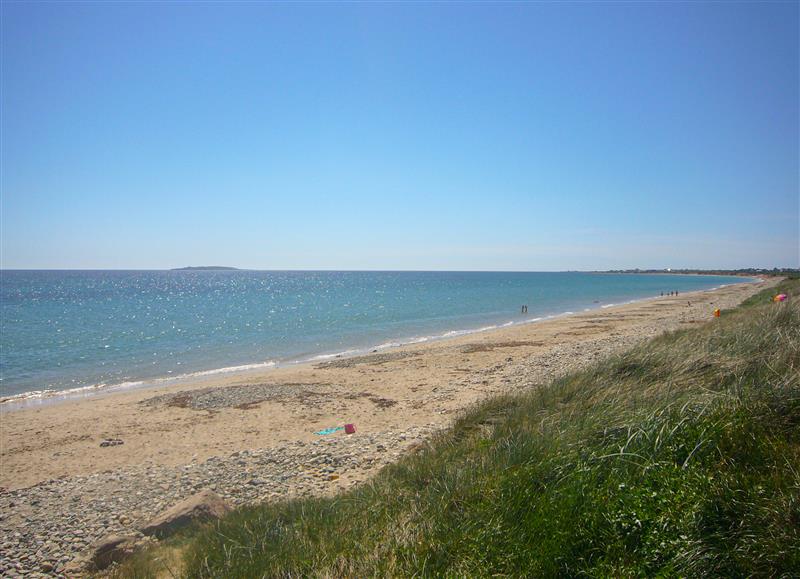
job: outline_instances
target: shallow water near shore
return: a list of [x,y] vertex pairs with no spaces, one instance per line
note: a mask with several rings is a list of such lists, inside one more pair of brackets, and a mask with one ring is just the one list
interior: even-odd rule
[[[658,296],[661,292],[702,290],[747,280],[722,276],[567,273],[424,272],[153,271],[3,271],[0,291],[2,313],[0,397],[42,397],[55,393],[86,394],[160,380],[260,369],[302,361],[317,360],[454,336],[571,312]],[[529,306],[527,314],[520,314],[522,304]]]

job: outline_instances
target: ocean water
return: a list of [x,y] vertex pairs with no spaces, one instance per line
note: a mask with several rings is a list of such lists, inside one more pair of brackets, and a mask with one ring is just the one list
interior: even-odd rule
[[[211,373],[297,362],[427,340],[650,297],[673,290],[684,292],[712,288],[734,282],[730,277],[629,274],[450,272],[301,272],[279,271],[2,271],[0,285],[0,398],[29,393],[117,385],[198,373]],[[528,315],[520,315],[521,304],[528,304]]]

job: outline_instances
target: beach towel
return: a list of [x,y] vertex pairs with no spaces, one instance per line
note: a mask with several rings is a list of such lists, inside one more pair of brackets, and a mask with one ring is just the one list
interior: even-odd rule
[[344,430],[344,426],[337,426],[339,427],[335,427],[327,428],[316,432],[313,434],[320,435],[328,435],[334,433],[338,431]]

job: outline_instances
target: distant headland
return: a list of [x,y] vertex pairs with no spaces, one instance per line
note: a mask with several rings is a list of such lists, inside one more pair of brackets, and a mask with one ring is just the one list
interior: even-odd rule
[[174,268],[169,271],[230,271],[239,270],[239,268],[226,266],[190,266],[188,267]]
[[666,273],[673,274],[723,275],[742,276],[752,276],[756,275],[767,276],[787,276],[793,278],[800,274],[800,270],[796,268],[763,268],[749,267],[751,268],[729,269],[688,269],[684,268],[678,269],[674,268],[658,269],[641,269],[609,270],[601,273],[631,273],[654,274]]

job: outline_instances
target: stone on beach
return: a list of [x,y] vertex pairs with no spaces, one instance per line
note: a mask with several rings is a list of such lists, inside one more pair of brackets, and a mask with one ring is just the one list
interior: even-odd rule
[[92,544],[86,551],[66,565],[64,572],[67,576],[77,576],[103,570],[115,563],[121,562],[143,547],[146,542],[134,536],[124,536],[111,534],[104,537]]
[[202,522],[219,518],[231,511],[231,507],[217,494],[209,490],[203,490],[179,503],[158,515],[140,529],[146,535],[162,537],[167,536],[184,527],[194,522]]

